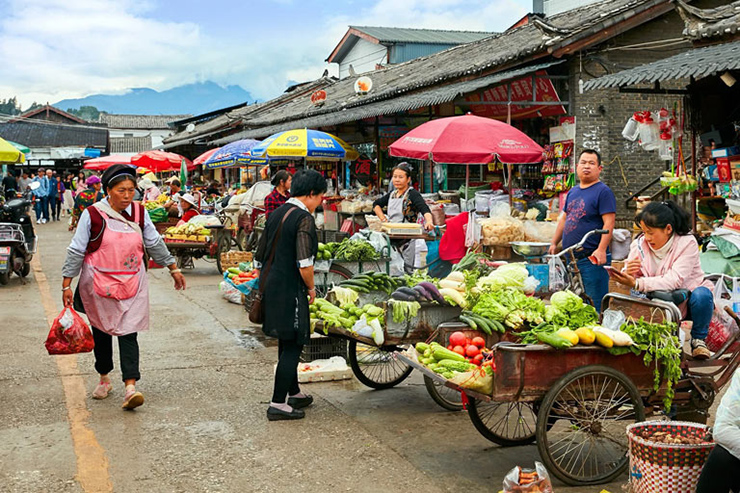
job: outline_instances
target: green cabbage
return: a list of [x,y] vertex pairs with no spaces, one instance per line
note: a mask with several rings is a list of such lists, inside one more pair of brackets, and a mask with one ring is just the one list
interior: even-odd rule
[[478,280],[478,287],[496,290],[508,287],[516,288],[523,290],[525,281],[529,275],[527,269],[521,264],[506,264],[501,266],[487,276],[483,277]]
[[579,296],[568,290],[555,292],[551,297],[550,301],[553,306],[562,311],[567,312],[572,312],[580,309],[583,305],[583,301]]

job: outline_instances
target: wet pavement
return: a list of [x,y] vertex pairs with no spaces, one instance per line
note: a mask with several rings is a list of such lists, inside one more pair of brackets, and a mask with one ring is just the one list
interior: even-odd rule
[[[188,290],[176,293],[169,275],[162,270],[150,271],[151,330],[139,335],[142,379],[136,388],[145,394],[146,404],[132,413],[120,410],[123,390],[115,351],[114,390],[108,400],[96,401],[89,397],[97,382],[92,354],[49,357],[43,345],[49,327],[48,316],[54,317],[61,309],[61,266],[70,236],[62,222],[39,226],[40,245],[34,268],[25,285],[16,277],[0,289],[3,340],[0,356],[0,492],[72,492],[95,491],[157,492],[314,492],[457,491],[468,489],[499,492],[505,473],[516,465],[530,465],[539,458],[536,445],[506,448],[491,443],[476,431],[466,413],[445,411],[431,400],[418,372],[394,389],[373,391],[354,379],[340,382],[306,384],[303,388],[317,399],[302,421],[269,423],[264,416],[271,393],[276,347],[262,337],[259,328],[249,325],[244,309],[221,298],[217,285],[220,279],[214,264],[196,260],[196,269],[186,272]],[[591,487],[569,488],[555,482],[556,492],[620,492],[627,474],[616,483]]]

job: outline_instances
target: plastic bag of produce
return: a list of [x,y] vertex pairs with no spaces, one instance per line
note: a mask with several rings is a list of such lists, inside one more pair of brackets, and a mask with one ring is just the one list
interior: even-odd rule
[[242,293],[237,287],[230,283],[226,281],[222,281],[219,285],[219,290],[221,293],[223,298],[232,303],[237,304],[241,304],[241,297]]
[[714,294],[714,310],[706,340],[707,347],[714,352],[718,351],[739,329],[734,319],[725,311],[725,307],[732,307],[731,295],[730,291],[725,283],[724,277],[722,277],[715,283]]
[[460,373],[458,373],[451,378],[450,381],[464,388],[486,395],[491,395],[493,391],[493,375],[489,375],[483,369],[476,369],[471,371]]
[[553,488],[547,471],[542,463],[535,461],[535,469],[525,469],[519,466],[512,469],[505,477],[503,483],[503,493],[553,493]]
[[163,207],[159,207],[148,211],[149,216],[153,223],[164,222],[168,220],[168,214],[167,210]]
[[548,260],[549,268],[549,290],[552,292],[556,292],[565,289],[566,283],[566,269],[564,264],[560,257],[553,256]]
[[92,351],[94,347],[94,341],[90,329],[81,316],[74,310],[70,307],[65,307],[53,322],[45,344],[46,349],[50,355],[69,354],[74,354],[88,352]]

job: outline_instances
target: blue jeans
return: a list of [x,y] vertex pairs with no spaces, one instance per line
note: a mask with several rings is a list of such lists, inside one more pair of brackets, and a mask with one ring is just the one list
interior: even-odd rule
[[692,338],[704,340],[707,336],[709,327],[713,314],[714,307],[713,298],[713,293],[707,288],[702,286],[697,288],[692,292],[688,302],[688,311],[687,316],[693,323],[691,333]]
[[[609,288],[609,275],[603,265],[595,265],[587,258],[577,260],[577,266],[580,271],[586,293],[592,300],[597,311],[601,313],[601,306],[603,298],[608,292]],[[606,265],[611,265],[611,253],[607,254],[607,261]]]
[[35,203],[35,212],[37,220],[44,219],[49,220],[48,200],[48,196],[44,197],[38,197],[37,195]]

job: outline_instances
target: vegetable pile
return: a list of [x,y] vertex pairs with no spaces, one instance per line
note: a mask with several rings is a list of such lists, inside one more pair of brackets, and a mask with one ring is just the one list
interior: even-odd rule
[[322,298],[317,298],[310,307],[310,312],[312,320],[323,320],[326,334],[329,327],[341,327],[351,331],[355,323],[364,316],[368,323],[377,320],[381,325],[384,321],[384,310],[380,307],[371,304],[367,304],[361,307],[354,304],[346,304],[339,307]]
[[251,270],[248,269],[249,264],[245,263],[240,263],[238,267],[232,267],[227,269],[227,273],[226,277],[235,285],[239,285],[253,280],[258,277],[259,271],[255,269]]
[[381,272],[368,271],[355,275],[350,279],[339,282],[339,286],[351,289],[357,292],[366,293],[373,291],[383,291],[389,294],[395,289],[401,286],[405,285],[405,279],[400,277],[396,278]]
[[342,261],[370,261],[380,259],[380,255],[371,244],[363,240],[354,240],[346,239],[341,242],[319,243],[318,247],[317,260],[329,260],[334,259]]
[[544,321],[545,309],[544,303],[539,299],[527,296],[521,291],[511,287],[505,287],[489,290],[481,294],[471,312],[488,320],[493,321],[515,330],[522,330],[525,324],[535,325],[540,324]]
[[481,337],[475,337],[471,339],[462,332],[458,331],[450,335],[449,344],[447,348],[436,342],[426,343],[421,342],[416,344],[415,348],[419,362],[431,370],[445,378],[463,387],[483,393],[489,394],[492,392],[493,376],[495,369],[491,350],[485,347],[485,340]]

